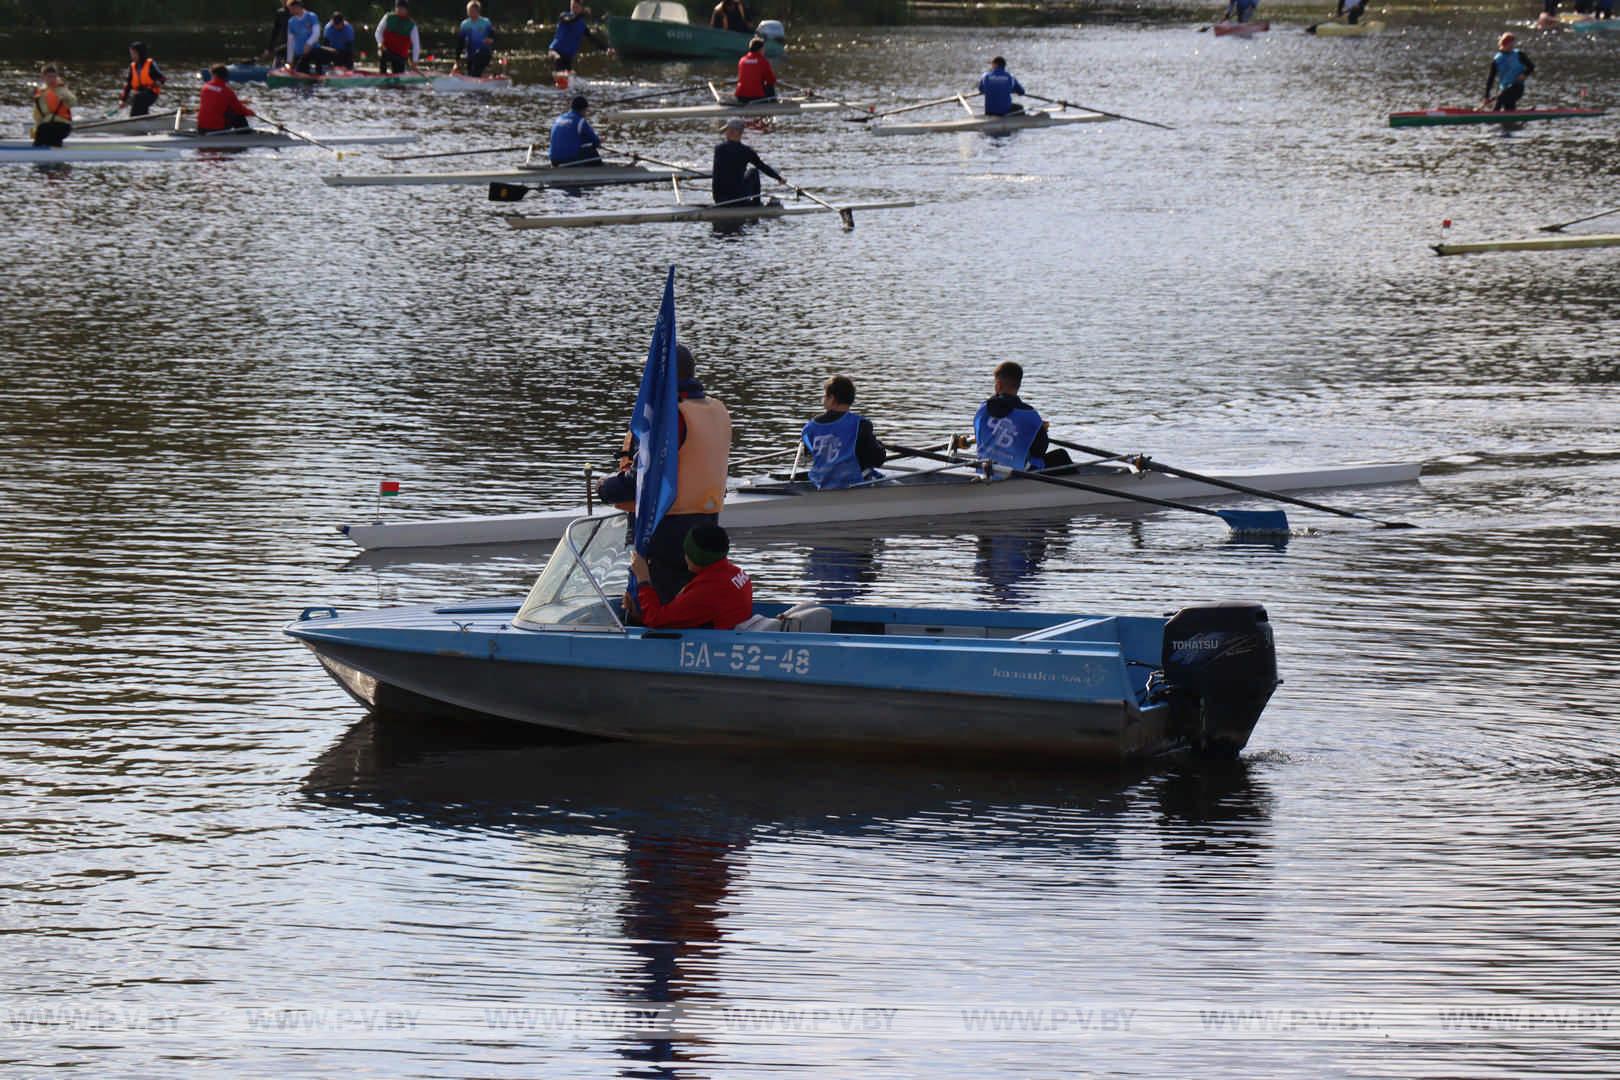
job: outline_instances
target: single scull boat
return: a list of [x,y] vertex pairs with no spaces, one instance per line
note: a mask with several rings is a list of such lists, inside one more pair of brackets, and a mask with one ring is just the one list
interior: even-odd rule
[[1501,111],[1466,108],[1437,108],[1433,109],[1389,114],[1388,121],[1390,127],[1404,127],[1494,123],[1501,124],[1545,120],[1599,117],[1607,111],[1602,108],[1553,108]]
[[1376,35],[1385,29],[1385,23],[1378,20],[1369,20],[1353,24],[1335,22],[1321,23],[1308,31],[1318,37],[1352,37]]
[[321,177],[325,184],[336,187],[387,186],[480,185],[491,183],[515,183],[538,187],[571,188],[667,182],[673,179],[706,179],[711,175],[705,172],[647,168],[637,165],[605,165],[556,167],[548,165],[519,166],[515,169],[453,172],[331,175]]
[[1598,248],[1620,246],[1620,234],[1589,234],[1587,235],[1549,236],[1511,240],[1458,243],[1443,243],[1431,245],[1437,255],[1446,256],[1506,251],[1554,251],[1587,248]]
[[[764,479],[735,482],[722,510],[721,523],[731,529],[764,528],[1040,510],[1072,510],[1101,506],[1116,508],[1135,495],[1172,499],[1231,497],[1230,491],[1197,481],[1154,472],[1137,472],[1121,466],[1084,466],[1061,474],[1122,493],[1116,497],[1016,478],[986,484],[966,475],[966,468],[950,472],[898,463],[884,466],[884,482],[843,490],[818,491],[806,484],[779,483]],[[338,531],[364,550],[452,547],[552,540],[560,537],[569,522],[587,513],[585,506],[565,510],[407,522],[352,523],[337,526]],[[1274,492],[1322,490],[1417,481],[1420,464],[1373,464],[1262,472],[1221,473],[1213,476]]]
[[600,119],[621,121],[638,120],[683,120],[739,117],[744,119],[770,117],[781,117],[842,110],[848,107],[835,102],[803,98],[784,98],[756,101],[743,105],[718,102],[692,106],[665,106],[623,109],[607,109],[598,114]]
[[44,164],[155,161],[168,161],[180,157],[179,150],[121,145],[102,147],[87,145],[92,140],[83,140],[77,144],[56,148],[37,148],[29,144],[0,146],[0,164]]
[[421,73],[386,74],[379,71],[349,70],[334,70],[326,74],[311,74],[299,72],[283,67],[269,72],[265,80],[268,88],[299,88],[324,87],[333,89],[375,87],[399,87],[427,85],[432,77]]
[[[228,150],[263,148],[281,149],[311,147],[313,142],[277,131],[242,129],[203,134],[195,131],[126,135],[76,135],[68,141],[68,146],[78,148],[117,148],[191,150],[219,149]],[[408,144],[416,141],[415,135],[323,135],[313,137],[323,144],[334,146],[375,146]],[[0,140],[0,147],[11,149],[27,144],[25,140]]]
[[955,132],[976,132],[994,136],[1007,134],[1019,130],[1110,121],[1115,118],[1101,113],[1060,111],[1051,113],[1036,111],[997,116],[975,115],[939,121],[876,124],[869,129],[876,135],[908,135]]
[[1218,22],[1212,25],[1215,36],[1227,36],[1232,35],[1245,36],[1269,31],[1269,21],[1252,21],[1250,22]]
[[493,76],[473,77],[461,74],[450,74],[432,77],[429,86],[437,93],[477,93],[500,92],[512,90],[514,85],[509,77],[504,75]]
[[766,205],[752,206],[712,205],[708,206],[694,205],[642,210],[616,210],[568,214],[534,215],[507,215],[504,220],[513,229],[574,228],[619,225],[701,222],[724,224],[820,213],[860,212],[911,207],[916,205],[912,200],[873,203],[841,205],[833,208],[819,205],[803,206]]

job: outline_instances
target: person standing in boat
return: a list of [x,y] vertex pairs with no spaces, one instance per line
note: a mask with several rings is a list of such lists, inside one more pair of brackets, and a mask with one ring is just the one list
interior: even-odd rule
[[636,599],[643,626],[653,629],[703,629],[732,630],[753,616],[752,583],[747,573],[729,560],[729,534],[719,525],[700,525],[688,530],[682,539],[681,553],[689,579],[672,599],[664,600],[653,585],[649,563],[638,553],[632,555],[631,570],[637,582]]
[[775,98],[777,79],[771,64],[765,54],[765,41],[757,36],[750,40],[747,52],[738,60],[737,81],[733,96],[738,103],[746,104],[752,101]]
[[[720,399],[708,395],[695,374],[695,360],[687,347],[677,344],[678,444],[676,498],[650,538],[647,562],[650,568],[650,580],[660,601],[667,605],[693,576],[685,561],[683,544],[688,532],[699,526],[716,526],[725,497],[732,433],[729,411]],[[600,483],[598,493],[604,501],[634,512],[636,495],[635,448],[633,437],[626,435],[620,453],[620,472]]]
[[588,101],[585,96],[579,95],[572,98],[570,110],[555,121],[550,132],[549,158],[553,166],[563,166],[600,162],[600,140],[587,119]]
[[710,27],[739,33],[751,34],[753,29],[748,20],[746,10],[741,0],[722,0],[714,8],[711,14]]
[[121,105],[128,104],[130,117],[148,115],[157,100],[167,79],[149,55],[144,42],[131,42],[129,47],[130,65],[120,100]]
[[990,69],[982,76],[977,91],[983,96],[985,116],[1002,116],[1024,112],[1023,106],[1012,101],[1013,94],[1024,95],[1025,91],[1017,79],[1006,70],[1006,61],[1003,57],[997,56],[992,59]]
[[286,63],[287,25],[291,14],[290,9],[293,0],[285,0],[275,13],[265,50],[262,56],[275,67]]
[[[1529,57],[1517,48],[1515,36],[1511,33],[1504,33],[1499,40],[1499,47],[1489,66],[1483,104],[1492,106],[1495,111],[1515,111],[1525,89],[1525,79],[1536,70]],[[1493,84],[1499,89],[1497,95],[1492,99]]]
[[57,67],[48,63],[41,70],[41,84],[33,90],[32,111],[34,125],[32,131],[32,145],[37,148],[60,148],[72,130],[72,110],[77,98],[66,86]]
[[404,0],[398,0],[392,12],[377,23],[375,37],[379,50],[379,69],[385,73],[417,72],[421,54],[421,48],[419,28],[410,15],[409,4]]
[[204,133],[249,128],[248,118],[256,115],[251,108],[240,100],[229,83],[229,68],[223,64],[217,64],[210,69],[211,79],[202,87],[196,117],[197,131]]
[[741,141],[746,124],[741,117],[732,117],[725,121],[723,128],[724,140],[716,146],[713,154],[711,187],[713,204],[760,206],[760,173],[770,176],[780,183],[786,183],[781,174],[764,162],[753,149]]
[[1049,447],[1048,425],[1036,410],[1019,397],[1023,375],[1022,367],[1014,361],[1004,361],[994,370],[994,394],[978,409],[973,426],[978,458],[1004,467],[1025,470],[1040,470],[1070,464],[1071,460],[1066,451]]
[[588,19],[591,13],[582,0],[570,0],[569,10],[559,14],[556,30],[548,48],[548,54],[553,62],[554,72],[559,75],[572,72],[576,56],[587,39],[613,56],[615,51],[589,28]]
[[476,0],[472,0],[466,7],[467,16],[461,23],[457,32],[457,57],[455,70],[459,70],[473,78],[481,78],[493,58],[495,32],[492,22],[483,16],[481,6]]
[[295,71],[310,73],[322,64],[326,56],[320,45],[322,26],[318,15],[308,9],[298,0],[293,0],[288,6],[287,37],[287,66]]
[[341,12],[334,11],[323,30],[322,37],[322,45],[328,52],[332,66],[341,69],[352,70],[355,64],[356,30]]
[[870,420],[852,411],[856,393],[855,385],[849,377],[840,374],[829,378],[824,385],[824,413],[803,426],[801,437],[803,446],[810,454],[809,479],[818,490],[844,489],[878,477],[876,470],[888,458],[886,449],[876,436]]
[[1366,0],[1338,0],[1338,5],[1336,11],[1336,16],[1343,16],[1348,24],[1353,25],[1357,24],[1365,13]]

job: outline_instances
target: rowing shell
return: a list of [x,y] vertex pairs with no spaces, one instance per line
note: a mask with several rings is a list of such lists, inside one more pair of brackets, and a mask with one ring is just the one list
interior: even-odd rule
[[[884,470],[892,482],[836,491],[816,491],[806,485],[751,481],[736,484],[725,502],[720,522],[729,529],[820,525],[834,523],[1112,506],[1129,501],[1129,494],[1172,499],[1232,497],[1232,492],[1201,482],[1150,471],[1141,473],[1114,466],[1086,466],[1065,474],[1109,491],[1097,493],[1015,478],[989,483],[924,468],[889,465]],[[449,547],[553,540],[561,536],[569,522],[588,513],[583,506],[560,511],[405,522],[339,525],[337,530],[364,550]],[[1379,464],[1326,467],[1293,471],[1220,474],[1216,477],[1275,492],[1355,487],[1417,481],[1420,464]]]
[[1600,108],[1557,108],[1499,111],[1464,108],[1439,108],[1389,114],[1389,127],[1400,127],[1492,123],[1518,123],[1530,121],[1596,117],[1604,115],[1607,110]]
[[687,206],[645,210],[602,211],[589,213],[524,216],[508,215],[504,220],[513,229],[574,228],[616,225],[699,222],[728,223],[848,210],[855,212],[913,207],[913,200],[844,205],[839,207],[766,205],[756,206]]
[[1503,251],[1551,251],[1586,248],[1596,248],[1620,246],[1620,234],[1586,234],[1588,235],[1550,236],[1513,240],[1460,243],[1444,243],[1431,245],[1437,255],[1446,256]]
[[948,132],[978,132],[990,135],[1005,135],[1017,130],[1109,121],[1115,118],[1103,114],[1083,111],[1050,113],[1037,111],[996,116],[978,115],[940,121],[872,125],[871,131],[877,135],[906,135]]
[[847,107],[835,102],[802,99],[778,99],[752,102],[746,105],[731,105],[716,103],[693,106],[675,106],[606,110],[598,115],[603,120],[699,119],[739,117],[743,118],[795,116],[800,114],[842,110]]
[[[313,143],[276,131],[250,130],[229,130],[216,133],[204,134],[194,131],[112,136],[98,135],[71,138],[68,145],[74,147],[157,149],[164,150],[228,150],[262,148],[278,149],[308,147]],[[334,146],[374,146],[407,144],[417,141],[413,135],[339,135],[311,137],[324,144]],[[29,144],[24,140],[0,140],[0,148],[8,149]]]
[[1218,22],[1213,25],[1214,35],[1219,36],[1237,35],[1244,36],[1269,31],[1269,21],[1253,21],[1251,22]]
[[356,70],[346,71],[336,71],[326,74],[306,74],[283,67],[270,72],[265,79],[268,88],[310,87],[343,88],[374,87],[397,87],[427,84],[431,79],[429,75],[412,73],[398,74]]
[[85,140],[78,146],[71,145],[58,148],[34,148],[31,143],[6,142],[0,145],[0,164],[39,163],[71,163],[158,161],[172,160],[180,156],[179,151],[119,144],[107,147],[98,147],[83,145],[91,140]]
[[1350,37],[1375,35],[1381,33],[1385,28],[1385,23],[1378,20],[1370,20],[1354,24],[1340,23],[1325,23],[1317,25],[1311,32],[1320,37]]
[[175,131],[184,129],[186,125],[194,125],[194,121],[183,117],[183,110],[176,109],[140,116],[124,116],[74,123],[74,135],[105,134],[116,134],[120,135]]
[[418,173],[328,175],[321,178],[326,185],[337,187],[385,186],[476,185],[491,183],[518,183],[539,187],[566,188],[666,182],[678,177],[683,180],[708,178],[710,173],[647,169],[639,166],[606,165],[586,167],[521,166],[513,170]]
[[467,75],[452,74],[432,77],[429,86],[436,92],[443,93],[496,92],[513,90],[513,83],[508,76],[487,76],[475,78]]

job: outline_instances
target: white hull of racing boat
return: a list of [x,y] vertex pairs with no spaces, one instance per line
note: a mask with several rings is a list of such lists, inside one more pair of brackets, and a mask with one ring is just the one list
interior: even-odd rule
[[873,125],[870,130],[877,135],[907,135],[949,132],[976,132],[991,135],[1001,135],[1025,129],[1088,123],[1104,122],[1115,118],[1100,113],[1086,112],[1026,112],[999,116],[965,116],[950,120],[906,123],[890,123]]
[[[907,483],[908,469],[886,465],[884,473],[898,481],[845,490],[816,492],[795,484],[795,493],[782,493],[783,486],[759,481],[760,490],[750,490],[752,483],[739,485],[728,495],[720,521],[731,529],[762,528],[1023,511],[1121,505],[1133,494],[1172,499],[1234,497],[1232,492],[1200,482],[1153,472],[1136,473],[1117,467],[1098,467],[1066,473],[1086,483],[1119,491],[1117,497],[1016,478],[990,483],[921,470]],[[585,514],[583,506],[557,511],[421,521],[339,525],[337,529],[364,550],[454,547],[555,540],[571,521]],[[1420,478],[1420,463],[1336,466],[1290,471],[1218,474],[1214,476],[1275,492],[1333,489],[1410,482]]]
[[432,77],[429,85],[437,93],[484,93],[510,91],[515,87],[508,76],[486,76],[476,78],[459,74]]
[[521,166],[516,169],[454,172],[332,175],[321,177],[327,186],[396,186],[475,185],[490,183],[519,183],[539,187],[588,187],[624,184],[665,183],[678,176],[682,180],[708,178],[708,173],[675,171],[666,169],[655,170],[629,165],[555,167],[549,166]]
[[[239,149],[265,148],[280,149],[313,147],[314,143],[279,132],[250,129],[203,134],[193,131],[125,135],[86,134],[77,131],[66,144],[74,148],[146,148],[166,150]],[[311,137],[328,146],[376,146],[409,144],[415,141],[414,135],[320,135]],[[0,140],[0,148],[9,150],[27,144],[27,140]]]
[[164,132],[179,130],[194,130],[194,119],[178,109],[135,117],[123,116],[105,119],[76,122],[74,128],[75,135],[106,134],[125,135]]
[[0,145],[0,164],[11,163],[45,164],[153,161],[169,161],[179,157],[179,152],[174,150],[122,145],[103,147],[85,146],[91,140],[85,140],[78,145],[69,145],[58,148],[36,148],[28,143],[17,145]]
[[598,117],[604,121],[705,119],[738,117],[743,118],[795,116],[800,114],[844,110],[848,107],[835,102],[800,99],[778,99],[751,102],[746,105],[716,103],[693,106],[674,106],[605,110]]
[[916,203],[909,201],[851,204],[831,209],[820,205],[800,206],[764,205],[756,206],[685,206],[646,210],[601,211],[592,213],[540,215],[536,216],[510,215],[504,220],[513,229],[568,228],[663,223],[709,222],[722,224],[847,210],[857,212],[911,207]]

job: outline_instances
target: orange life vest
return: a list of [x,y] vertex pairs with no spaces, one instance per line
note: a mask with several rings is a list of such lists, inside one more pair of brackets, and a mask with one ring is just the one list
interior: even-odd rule
[[132,91],[146,90],[156,95],[161,93],[162,86],[152,76],[153,61],[149,58],[139,63],[131,63],[130,67],[129,84]]
[[[71,110],[52,87],[38,87],[34,93],[36,115],[40,117],[40,123],[55,121],[66,123],[72,123]],[[44,107],[40,109],[41,99]]]
[[732,426],[728,410],[718,398],[706,397],[680,401],[680,414],[686,425],[686,438],[679,451],[677,491],[675,500],[667,513],[674,514],[719,513],[724,502],[732,433]]

